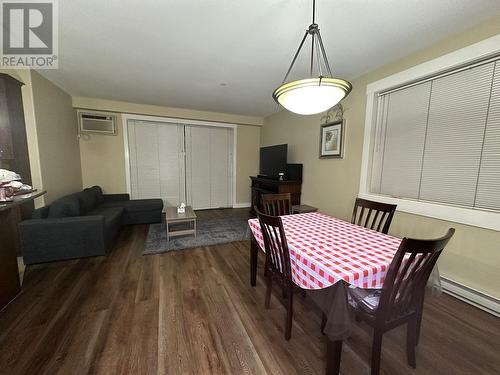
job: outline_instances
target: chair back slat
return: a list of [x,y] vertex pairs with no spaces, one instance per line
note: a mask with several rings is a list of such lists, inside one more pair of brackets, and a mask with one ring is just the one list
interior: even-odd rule
[[[373,220],[374,226],[377,222],[379,224],[375,226],[374,227],[375,230],[380,232],[380,228],[383,221],[383,216],[384,218],[385,213],[382,212],[377,210],[376,209],[375,214]],[[379,220],[379,215],[381,215],[381,213],[382,213],[382,216]]]
[[373,209],[369,208],[367,213],[365,222],[363,226],[366,227],[370,226],[369,225],[369,222],[372,211],[372,210]]
[[263,194],[261,197],[261,201],[262,207],[264,214],[272,216],[279,216],[292,214],[292,210],[291,197],[290,193],[282,193],[278,194]]
[[289,251],[283,226],[281,218],[277,216],[266,215],[258,211],[257,212],[263,236],[266,255],[266,267],[281,278],[283,282],[291,282],[291,268]]
[[380,297],[379,308],[377,319],[380,319],[380,323],[386,323],[397,318],[409,313],[417,308],[416,304],[423,298],[427,281],[438,259],[444,248],[453,235],[455,231],[452,227],[446,235],[440,238],[432,240],[423,240],[404,238],[401,243],[393,260],[387,272]]
[[[396,205],[388,204],[357,198],[354,206],[351,223],[355,224],[384,233],[388,233],[389,228],[396,209]],[[365,216],[365,208],[367,212]]]

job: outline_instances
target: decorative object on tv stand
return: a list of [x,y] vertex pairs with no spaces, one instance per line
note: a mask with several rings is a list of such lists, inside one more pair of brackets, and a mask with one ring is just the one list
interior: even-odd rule
[[338,158],[343,158],[343,143],[344,121],[340,120],[329,123],[321,125],[320,130],[320,158],[327,158],[331,157]]
[[[313,0],[312,23],[308,28],[305,33],[281,84],[273,93],[273,97],[276,102],[292,112],[303,115],[310,115],[324,112],[338,103],[349,94],[352,88],[351,83],[347,81],[333,76],[324,47],[318,24],[315,23],[315,0]],[[289,82],[286,81],[309,34],[311,37],[310,77]],[[314,60],[316,56],[316,68],[318,72],[318,76],[314,76]]]

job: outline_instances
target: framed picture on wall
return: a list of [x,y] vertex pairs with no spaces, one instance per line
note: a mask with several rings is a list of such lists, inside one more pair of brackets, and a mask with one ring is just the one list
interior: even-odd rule
[[320,158],[343,158],[343,143],[344,121],[340,120],[321,125],[320,130]]

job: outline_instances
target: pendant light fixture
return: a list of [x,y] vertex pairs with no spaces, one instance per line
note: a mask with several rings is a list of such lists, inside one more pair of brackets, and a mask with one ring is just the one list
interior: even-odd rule
[[[318,25],[315,22],[315,0],[313,0],[312,23],[306,31],[290,65],[281,85],[274,91],[272,96],[276,102],[292,112],[303,115],[310,115],[320,113],[329,109],[335,105],[348,95],[352,88],[351,83],[342,79],[334,78],[328,61]],[[309,34],[312,39],[311,45],[310,68],[310,78],[301,79],[285,83]],[[315,57],[318,74],[318,77],[313,76]]]

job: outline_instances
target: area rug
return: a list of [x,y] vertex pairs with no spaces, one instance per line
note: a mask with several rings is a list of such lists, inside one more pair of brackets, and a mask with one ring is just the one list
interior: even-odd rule
[[165,223],[151,224],[149,230],[146,240],[143,255],[162,253],[177,250],[187,249],[244,240],[249,239],[250,233],[248,228],[249,208],[243,209],[235,209],[207,210],[195,211],[197,215],[197,236],[195,240],[194,235],[174,237],[167,241]]

